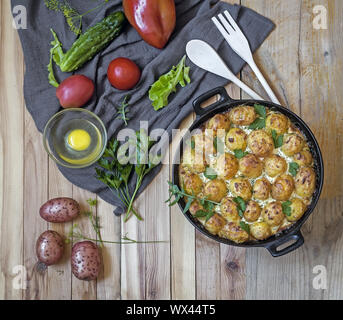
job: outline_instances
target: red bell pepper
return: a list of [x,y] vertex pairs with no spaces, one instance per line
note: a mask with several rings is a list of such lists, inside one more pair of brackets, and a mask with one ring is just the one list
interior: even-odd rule
[[131,25],[135,28],[145,42],[157,48],[162,49],[168,41],[175,27],[176,21],[176,13],[174,0],[123,0],[123,7],[126,16]]

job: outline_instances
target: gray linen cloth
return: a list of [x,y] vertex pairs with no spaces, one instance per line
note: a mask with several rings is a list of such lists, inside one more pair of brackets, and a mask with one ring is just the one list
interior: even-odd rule
[[[192,112],[192,100],[210,89],[227,84],[227,80],[203,71],[187,60],[187,64],[191,67],[190,76],[192,80],[191,84],[172,95],[168,106],[157,112],[152,107],[147,94],[150,87],[160,76],[170,70],[185,54],[186,43],[192,39],[203,39],[214,47],[236,75],[245,64],[232,50],[212,23],[211,17],[227,9],[238,22],[249,41],[252,51],[256,50],[275,27],[270,20],[247,8],[214,0],[176,0],[177,20],[176,28],[165,50],[158,50],[145,43],[134,29],[128,25],[119,37],[114,40],[107,48],[75,73],[83,74],[94,80],[96,87],[94,98],[85,106],[102,119],[108,131],[109,138],[115,135],[124,127],[122,120],[116,120],[116,106],[128,93],[131,95],[129,128],[137,130],[141,121],[149,121],[149,130],[160,128],[166,129],[171,136],[171,130],[178,127],[181,121]],[[62,14],[47,10],[43,1],[12,0],[12,7],[23,4],[27,10],[27,30],[18,30],[24,53],[26,68],[24,87],[26,106],[32,116],[39,131],[42,132],[49,118],[61,109],[57,99],[55,88],[49,85],[47,67],[49,60],[50,41],[53,41],[50,28],[55,30],[65,49],[69,49],[75,39],[75,35],[69,30]],[[113,88],[107,80],[107,67],[115,57],[128,57],[137,63],[142,70],[142,76],[138,85],[128,92],[122,92]],[[114,213],[123,213],[122,205],[105,186],[94,177],[94,166],[83,169],[71,169],[59,167],[63,175],[74,184],[97,194],[106,201],[118,207]],[[83,30],[100,21],[108,14],[121,9],[121,0],[110,0],[104,7],[84,17]],[[92,0],[73,0],[69,3],[81,13],[86,11],[100,3]],[[162,167],[158,166],[144,180],[141,191],[153,180]],[[55,74],[60,82],[72,74],[62,74],[57,67]],[[131,179],[131,191],[135,179]]]

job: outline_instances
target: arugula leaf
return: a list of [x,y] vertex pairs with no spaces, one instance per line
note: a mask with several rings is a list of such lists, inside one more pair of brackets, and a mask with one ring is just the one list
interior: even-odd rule
[[254,107],[256,113],[260,115],[263,119],[266,119],[266,108],[264,106],[257,104],[255,104]]
[[168,105],[168,99],[171,93],[176,92],[176,88],[178,84],[182,87],[184,87],[192,81],[189,76],[189,72],[190,68],[185,66],[186,54],[177,65],[173,67],[169,72],[161,76],[152,86],[149,91],[149,98],[152,102],[152,105],[156,111]]
[[214,169],[213,169],[209,167],[207,167],[204,173],[204,176],[208,179],[213,180],[217,178],[217,174]]
[[249,224],[245,223],[244,221],[240,221],[240,227],[249,234],[250,234],[250,228]]
[[248,152],[244,152],[243,150],[239,149],[238,150],[234,150],[234,154],[237,159],[241,159],[247,155],[248,155]]
[[250,130],[262,129],[265,128],[266,124],[266,120],[262,118],[259,118],[255,120],[249,127]]
[[296,176],[299,169],[299,165],[297,163],[293,162],[289,164],[289,173],[293,176],[295,177]]
[[50,29],[54,39],[51,43],[52,47],[50,50],[50,58],[48,66],[47,66],[49,74],[48,76],[49,82],[51,85],[57,88],[59,85],[55,77],[53,67],[53,62],[55,62],[59,67],[65,55],[63,51],[62,45],[53,29]]
[[275,148],[280,148],[283,144],[284,135],[277,135],[277,132],[274,130],[272,130],[272,136],[274,143]]
[[291,207],[292,203],[291,201],[285,201],[287,202],[283,202],[282,205],[282,209],[284,214],[288,216],[291,216],[291,210],[292,212],[290,205]]

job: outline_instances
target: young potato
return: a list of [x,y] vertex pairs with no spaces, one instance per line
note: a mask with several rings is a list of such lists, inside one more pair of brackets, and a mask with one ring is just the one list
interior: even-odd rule
[[80,207],[78,203],[73,199],[64,197],[52,199],[43,204],[39,212],[41,217],[48,222],[55,223],[61,223],[68,222],[74,219],[79,215],[80,211]]
[[233,151],[236,150],[245,150],[247,146],[247,136],[245,132],[242,129],[238,128],[233,128],[227,133],[225,141],[227,148],[228,148]]
[[194,135],[191,140],[192,141],[194,142],[194,148],[195,152],[204,154],[206,159],[208,158],[208,155],[211,155],[216,153],[216,149],[214,143],[214,136],[211,136],[210,131],[208,134],[206,129],[204,133]]
[[263,219],[270,227],[278,226],[281,224],[285,217],[283,211],[281,202],[276,201],[268,204],[263,208],[262,213]]
[[183,165],[188,166],[189,170],[196,173],[200,173],[205,172],[207,163],[205,159],[205,153],[198,153],[190,147],[189,147],[184,151],[183,158]]
[[205,224],[205,228],[211,233],[217,235],[222,228],[223,228],[226,223],[226,220],[218,214],[216,212]]
[[271,185],[269,181],[265,178],[261,178],[261,179],[256,180],[253,187],[253,195],[255,199],[261,200],[265,200],[269,198],[270,193],[271,189]]
[[249,178],[255,178],[259,177],[262,173],[263,169],[263,163],[253,154],[249,154],[239,160],[239,169],[243,175]]
[[36,254],[39,261],[47,266],[53,265],[58,263],[61,259],[63,255],[64,251],[64,243],[63,239],[60,234],[55,231],[49,230],[41,234],[37,240],[36,245]]
[[197,195],[202,192],[203,187],[203,183],[201,179],[197,174],[193,173],[187,173],[183,176],[182,177],[182,181],[184,189],[186,193],[192,195],[194,192],[194,195]]
[[295,198],[291,200],[291,202],[290,209],[291,207],[291,212],[290,216],[288,216],[286,215],[287,220],[291,222],[293,222],[297,221],[302,217],[305,212],[307,207],[302,200],[298,198]]
[[275,130],[278,135],[284,134],[288,131],[289,125],[289,120],[285,115],[278,113],[273,113],[269,115],[266,120],[266,126],[267,130],[271,132],[274,130]]
[[194,215],[200,210],[204,210],[204,207],[196,200],[194,200],[191,204],[190,209],[189,207],[189,212],[193,215]]
[[258,220],[261,214],[261,208],[257,202],[250,200],[252,201],[249,201],[246,207],[246,209],[244,213],[244,217],[246,221],[250,222],[254,222]]
[[313,169],[309,167],[303,167],[301,168],[300,168],[295,178],[295,190],[296,192],[300,197],[309,198],[312,196],[315,190],[316,184],[316,175]]
[[215,179],[211,181],[210,181],[205,185],[204,190],[204,195],[206,199],[211,201],[218,202],[218,204],[227,193],[227,187],[225,181],[224,181],[220,179]]
[[251,124],[256,120],[257,116],[254,107],[248,106],[241,106],[234,108],[230,111],[229,116],[232,123],[236,125],[247,126]]
[[211,118],[207,124],[206,129],[209,130],[213,130],[213,135],[214,137],[217,136],[218,132],[218,130],[228,131],[230,128],[231,123],[230,122],[229,118],[224,114],[216,114],[215,116]]
[[285,159],[278,155],[274,154],[264,159],[264,166],[266,174],[271,177],[275,177],[278,175],[285,173],[287,169],[287,163]]
[[100,252],[97,246],[93,242],[89,241],[82,241],[84,242],[79,242],[75,244],[72,248],[71,258],[71,262],[72,272],[77,279],[88,281],[95,280],[98,276],[100,269],[101,263],[101,259]]
[[223,153],[217,160],[216,166],[216,170],[218,173],[219,177],[225,180],[227,180],[233,178],[236,174],[238,170],[238,160],[233,155],[228,153]]
[[272,186],[272,192],[271,190],[272,197],[273,199],[281,201],[285,201],[289,199],[291,196],[294,190],[294,182],[293,177],[287,174],[278,177],[274,182]]
[[255,130],[250,133],[247,140],[249,148],[251,149],[252,153],[256,155],[257,157],[261,157],[263,158],[268,156],[273,152],[274,148],[274,142],[272,137],[270,134],[263,130]]
[[227,224],[220,230],[218,235],[223,238],[225,238],[235,242],[236,243],[243,243],[249,240],[249,234],[241,228],[238,224],[234,222],[230,222]]
[[266,222],[256,222],[250,226],[250,233],[255,239],[260,240],[264,240],[270,237],[271,235],[271,230],[269,226]]
[[297,163],[300,166],[310,166],[313,162],[313,158],[311,152],[308,150],[302,150],[301,152],[297,153],[293,156],[293,161]]
[[230,181],[230,185],[229,186],[230,190],[236,197],[240,196],[241,197],[246,201],[250,200],[252,196],[252,188],[250,183],[248,179],[244,178],[235,178]]
[[303,138],[296,134],[289,134],[284,137],[284,142],[281,148],[282,152],[287,156],[292,156],[298,153],[302,150],[304,146],[304,142]]
[[234,199],[230,197],[226,197],[222,199],[220,207],[221,213],[224,218],[230,222],[239,220],[240,218],[238,213],[237,204],[232,200]]

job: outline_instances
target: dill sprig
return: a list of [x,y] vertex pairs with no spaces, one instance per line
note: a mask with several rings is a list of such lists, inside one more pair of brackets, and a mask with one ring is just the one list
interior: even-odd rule
[[63,14],[70,29],[74,33],[78,36],[82,33],[82,23],[83,17],[92,12],[99,9],[110,0],[103,0],[101,4],[81,14],[74,8],[70,4],[67,0],[44,0],[45,6],[50,10],[57,12],[59,12]]
[[127,94],[121,103],[117,108],[117,112],[118,116],[115,118],[122,120],[125,124],[127,126],[130,119],[127,115],[129,111],[129,105],[128,103],[131,97],[128,95]]

